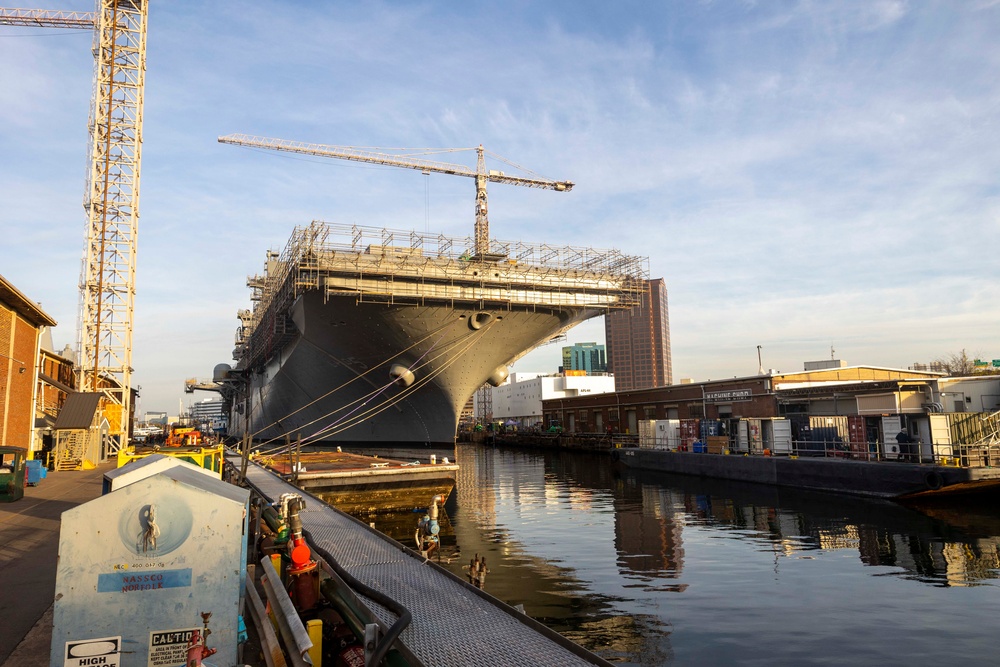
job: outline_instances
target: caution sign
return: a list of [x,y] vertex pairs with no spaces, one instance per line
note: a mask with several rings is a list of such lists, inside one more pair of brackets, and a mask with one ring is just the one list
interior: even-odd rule
[[187,664],[187,647],[195,631],[202,628],[183,629],[160,631],[154,631],[150,633],[148,667],[175,667]]
[[65,648],[64,667],[81,667],[94,666],[107,667],[120,665],[120,651],[122,636],[73,641],[66,642]]

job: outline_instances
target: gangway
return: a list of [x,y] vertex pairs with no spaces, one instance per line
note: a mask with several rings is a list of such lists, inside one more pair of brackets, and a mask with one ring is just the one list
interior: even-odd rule
[[[611,667],[610,663],[451,573],[364,524],[301,490],[250,460],[246,469],[246,480],[251,489],[271,503],[286,493],[296,493],[312,499],[299,514],[303,526],[319,547],[330,553],[343,568],[364,584],[392,598],[412,613],[412,621],[399,637],[407,649],[427,667],[454,667],[458,665],[484,665],[520,667],[524,665],[567,666],[576,665],[599,665]],[[383,606],[358,594],[386,629],[392,626],[397,616]],[[239,469],[244,463],[239,455],[227,455],[227,462]]]

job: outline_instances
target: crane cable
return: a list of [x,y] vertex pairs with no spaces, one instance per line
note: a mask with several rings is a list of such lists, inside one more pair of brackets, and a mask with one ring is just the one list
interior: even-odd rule
[[[379,413],[406,398],[408,394],[423,386],[449,367],[470,348],[472,344],[466,344],[463,349],[449,359],[443,366],[426,377],[422,378],[395,397],[390,398],[354,417],[346,427],[339,424],[351,414],[351,413],[324,427],[310,437],[307,442],[314,442],[322,436],[335,434],[353,426],[369,416]],[[396,382],[392,381],[384,386],[376,389],[305,424],[298,426],[296,430],[313,424],[345,410],[361,402],[363,408],[374,396],[382,393]],[[442,357],[451,353],[450,349],[462,343],[460,339],[447,344],[444,351],[418,366],[419,359],[411,365],[410,370],[419,370],[437,361]],[[280,454],[287,450],[291,446],[283,443],[274,449],[264,453],[265,456]],[[476,333],[482,334],[492,326],[493,322],[478,331],[469,332],[468,336],[473,337],[473,343],[479,338]],[[455,323],[449,323],[430,334],[414,345],[424,341],[435,333],[441,332],[443,338],[444,329]],[[333,393],[336,389],[321,397],[300,408],[289,415],[296,413]],[[261,444],[266,445],[290,434],[291,431],[275,436]],[[419,358],[424,358],[438,343],[440,339]],[[269,426],[257,431],[258,434],[267,428],[278,425],[279,419],[274,422]],[[342,388],[357,378],[355,378],[337,388]],[[366,374],[379,367],[377,366],[365,373]],[[412,344],[407,350],[412,349]],[[394,355],[389,360],[398,356]]]
[[[438,333],[454,325],[458,320],[445,324],[432,331],[400,352],[392,355],[375,365],[363,373],[359,374],[295,410],[277,419],[271,423],[257,430],[250,435],[251,439],[268,429],[275,426],[280,426],[279,422],[290,417],[320,401],[366,375],[375,371],[399,356],[399,354],[404,354],[427,340]],[[276,438],[272,439],[261,444],[266,444]]]
[[[392,380],[385,385],[381,387],[379,387],[347,404],[338,407],[331,411],[297,427],[294,431],[312,425],[319,421],[323,420],[347,409],[359,403],[362,404],[346,415],[340,418],[341,421],[361,407],[363,407],[374,397],[382,393],[394,384],[396,380]],[[415,362],[411,366],[408,370],[418,370],[427,364],[417,367],[416,364],[434,349],[447,332],[441,330],[446,328],[451,325],[446,325],[437,331],[441,331],[441,335],[421,357]],[[286,444],[282,444],[277,448],[267,453],[268,454],[281,453],[290,446]],[[274,437],[262,444],[266,445],[282,437],[289,435],[290,431]],[[335,423],[322,428],[320,432],[330,428],[336,424],[336,421]],[[275,422],[271,425],[277,425],[281,421],[280,419]],[[365,373],[372,372],[370,371],[381,366],[376,366]],[[329,392],[324,396],[328,396],[333,392]],[[404,352],[412,348],[413,346],[404,351]],[[308,405],[316,402],[315,400]],[[346,383],[340,387],[346,386]],[[300,408],[297,412],[304,408]],[[426,340],[426,337],[421,340]],[[358,377],[363,377],[359,375]]]
[[[393,379],[380,389],[367,395],[362,403],[330,424],[321,428],[310,437],[315,438],[318,433],[322,433],[331,429],[344,420],[349,418],[358,410],[366,406],[371,399],[383,393],[397,381]],[[409,366],[407,370],[412,373],[415,370],[419,370],[437,359],[436,356],[424,364],[419,364],[437,345],[445,335],[444,331],[441,336],[420,357]],[[310,425],[342,410],[350,406],[345,406],[326,414],[306,425]],[[404,387],[403,393],[408,393],[409,387]],[[359,402],[356,399],[352,404]]]
[[[396,396],[392,397],[357,416],[348,424],[333,425],[324,431],[316,432],[305,444],[310,444],[329,436],[338,434],[356,425],[365,419],[373,417],[390,408],[407,398],[409,394],[430,382],[446,370],[471,349],[483,337],[479,335],[472,338],[460,351],[445,362],[441,367],[412,385]],[[476,332],[481,334],[488,330],[490,324]]]
[[[406,398],[408,394],[418,389],[434,379],[452,365],[478,341],[479,337],[477,336],[449,359],[439,369],[412,385],[396,396],[392,397],[356,416],[346,425],[335,423],[329,425],[318,431],[307,440],[300,444],[310,444],[330,435],[334,435],[354,426],[364,419],[377,414],[395,405]],[[380,392],[392,385],[390,382],[385,388],[371,392],[364,397],[357,399],[347,406],[342,406],[310,422],[307,426],[339,412],[360,401],[370,400],[371,396]],[[274,455],[286,452],[292,446],[283,444],[274,450],[269,451],[264,455]],[[446,350],[415,369],[417,370],[432,364],[450,352]],[[448,344],[449,348],[455,347],[460,341]],[[483,333],[491,325],[487,325],[484,329],[480,329],[478,333]],[[469,336],[474,336],[475,332],[471,332]]]

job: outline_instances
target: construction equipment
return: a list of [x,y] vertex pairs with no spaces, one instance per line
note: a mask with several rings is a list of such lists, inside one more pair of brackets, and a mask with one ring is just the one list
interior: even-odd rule
[[[531,177],[508,175],[501,171],[485,169],[485,151],[482,145],[475,149],[464,148],[456,149],[400,149],[398,154],[380,152],[388,149],[370,149],[346,146],[337,146],[291,141],[238,134],[231,134],[217,139],[221,143],[297,153],[420,170],[425,173],[434,172],[474,178],[476,183],[476,216],[474,240],[474,258],[485,261],[502,257],[491,257],[490,250],[486,183],[491,182],[562,191],[570,191],[575,184],[569,181],[556,181],[535,175]],[[466,151],[475,150],[477,154],[477,168],[473,169],[465,165],[437,162],[412,156],[419,154]],[[491,152],[492,157],[526,173],[532,173]]]
[[10,8],[0,8],[0,24],[7,25],[80,29],[90,29],[94,27],[95,17],[94,12],[83,12]]
[[148,6],[146,0],[98,0],[96,13],[0,8],[0,24],[64,28],[94,28],[95,86],[90,117],[89,168],[84,204],[87,215],[86,247],[80,285],[80,309],[78,387],[83,392],[103,392],[102,411],[109,422],[109,453],[113,453],[127,444],[132,405],[131,386],[132,343],[141,148]]

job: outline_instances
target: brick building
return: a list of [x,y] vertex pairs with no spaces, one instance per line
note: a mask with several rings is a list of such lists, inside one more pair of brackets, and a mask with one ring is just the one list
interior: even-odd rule
[[69,395],[76,392],[75,363],[75,355],[68,345],[62,352],[56,352],[52,344],[51,331],[47,329],[42,333],[38,364],[38,377],[36,385],[35,427],[36,433],[34,449],[41,448],[42,451],[50,451],[52,447],[52,429]]
[[693,384],[684,384],[543,401],[544,423],[575,424],[574,432],[602,433],[609,429],[617,433],[638,433],[638,421],[650,420],[703,418],[710,419],[722,419],[734,417],[770,417],[778,414],[778,407],[770,376],[747,377]]
[[57,323],[37,305],[0,275],[0,445],[33,449],[33,436],[40,341],[43,328],[53,326]]
[[[637,434],[639,421],[673,419],[716,419],[784,417],[793,414],[819,414],[844,415],[859,412],[857,396],[868,396],[893,398],[896,403],[879,406],[878,414],[906,412],[911,406],[895,404],[913,395],[913,411],[922,415],[942,394],[972,397],[972,390],[941,389],[937,385],[960,380],[943,378],[943,374],[865,366],[772,374],[591,395],[545,400],[542,407],[544,423],[575,424],[569,431],[583,433],[604,433],[608,428],[617,433]],[[981,389],[982,399],[976,399],[984,411],[997,410],[995,403],[985,404],[991,389]],[[912,390],[905,388],[908,383],[923,389]]]

